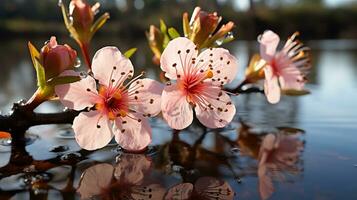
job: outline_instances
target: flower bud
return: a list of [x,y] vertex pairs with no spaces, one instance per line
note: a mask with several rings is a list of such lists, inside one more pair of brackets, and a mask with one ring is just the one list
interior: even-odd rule
[[85,33],[89,31],[93,23],[94,19],[95,12],[98,8],[98,6],[93,7],[93,10],[92,8],[86,1],[80,0],[73,0],[70,2],[69,9],[69,13],[72,18],[73,22],[73,27],[79,32]]
[[73,68],[76,62],[77,54],[75,50],[74,50],[69,46],[65,44],[66,45],[58,45],[56,39],[56,37],[52,36],[47,44],[43,47],[42,48],[40,54],[40,61],[45,70],[46,80],[48,80],[59,75],[61,73],[66,70]]
[[222,19],[216,12],[210,13],[203,11],[198,6],[194,10],[190,20],[189,27],[190,25],[190,30],[186,30],[187,28],[186,26],[185,28],[187,17],[185,12],[183,18],[184,29],[185,35],[197,45],[199,46],[199,48],[211,47],[217,40],[224,39],[228,32],[233,28],[234,24],[232,21],[224,25],[217,31],[216,30],[219,24]]
[[198,9],[197,6],[192,16],[190,25],[192,26],[193,30],[192,29],[193,35],[192,39],[195,44],[203,44],[204,41],[214,32],[218,25],[222,17],[218,17],[216,12],[212,13],[208,13],[204,11],[201,11],[199,7]]

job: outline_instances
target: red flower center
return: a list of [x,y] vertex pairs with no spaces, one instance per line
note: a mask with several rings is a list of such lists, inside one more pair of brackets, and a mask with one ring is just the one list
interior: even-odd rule
[[99,95],[102,99],[95,105],[96,109],[100,111],[103,114],[108,115],[109,119],[114,120],[115,118],[120,116],[125,117],[127,114],[129,110],[128,101],[129,99],[127,91],[123,91],[119,88],[116,88],[101,86],[99,90]]
[[195,97],[203,92],[206,87],[206,86],[203,81],[206,79],[211,78],[212,78],[213,74],[209,69],[208,71],[197,73],[198,74],[184,76],[182,79],[178,79],[177,83],[179,88],[187,98],[188,102],[195,104],[194,98],[195,100],[196,98]]

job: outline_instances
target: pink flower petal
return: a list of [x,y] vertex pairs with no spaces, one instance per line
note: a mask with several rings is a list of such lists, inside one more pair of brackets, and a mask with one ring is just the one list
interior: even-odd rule
[[[91,107],[95,104],[98,99],[96,85],[95,81],[92,77],[88,76],[80,81],[68,84],[58,85],[55,88],[55,92],[59,97],[60,100],[63,105],[69,108],[77,110],[81,110],[87,107]],[[69,75],[69,72],[64,73]]]
[[280,72],[279,82],[281,86],[282,89],[289,89],[302,90],[304,87],[304,79],[299,70],[299,69],[292,65],[288,66],[290,67],[283,68]]
[[267,61],[270,61],[274,55],[276,51],[276,49],[278,45],[280,40],[279,36],[272,31],[270,30],[268,30],[258,37],[258,41],[260,44],[260,54],[263,59]]
[[198,119],[201,123],[207,127],[212,128],[221,128],[225,126],[231,122],[235,114],[236,109],[229,96],[218,87],[212,87],[207,89],[206,89],[205,93],[203,97],[212,107],[212,109],[205,107],[197,106],[195,107],[196,115]]
[[[195,67],[196,68],[200,68],[204,70],[206,70],[210,69],[213,73],[212,82],[215,85],[223,85],[231,82],[236,77],[238,70],[238,62],[234,56],[230,54],[228,50],[221,48],[212,48],[206,50],[199,55],[197,59],[197,63]],[[201,69],[197,69],[198,72]]]
[[93,166],[85,170],[80,181],[77,191],[80,195],[81,199],[89,199],[92,197],[101,193],[103,188],[109,187],[113,177],[113,173],[114,169],[112,165],[106,163],[102,163]]
[[178,89],[176,84],[168,86],[167,86],[163,89],[161,104],[162,113],[164,118],[167,122],[170,127],[174,129],[181,130],[187,127],[192,123],[193,119],[193,111],[190,105],[186,100],[186,96],[182,94],[182,92]]
[[135,111],[140,112],[138,113],[150,114],[150,116],[155,116],[160,113],[161,109],[161,96],[164,86],[160,83],[151,79],[146,78],[144,79],[140,79],[131,84],[129,88],[129,104],[133,106]]
[[81,148],[88,150],[93,150],[101,148],[105,146],[110,142],[113,137],[112,129],[112,125],[106,116],[101,116],[98,111],[92,111],[88,112],[82,112],[74,119],[73,124],[73,128],[75,133],[75,137],[77,142]]
[[192,58],[196,58],[197,56],[197,52],[196,47],[193,42],[188,39],[183,37],[179,37],[169,42],[169,43],[163,52],[161,58],[160,62],[161,64],[161,69],[165,72],[165,76],[170,79],[172,80],[176,80],[177,79],[177,75],[183,76],[184,74],[184,69],[186,74],[190,67],[192,67],[191,62],[192,64]]
[[268,65],[264,68],[265,76],[264,91],[267,98],[268,102],[274,104],[279,102],[281,93],[278,81],[278,77],[273,74],[272,67],[269,65]]
[[123,117],[118,117],[115,121],[116,127],[119,129],[115,135],[115,139],[120,146],[125,149],[131,151],[138,151],[142,150],[148,146],[151,142],[151,128],[148,120],[141,115],[137,113],[128,113],[129,116]]
[[141,183],[144,178],[145,174],[149,169],[151,165],[151,162],[145,155],[141,154],[123,154],[120,159],[121,159],[115,167],[115,170],[114,175],[117,180],[121,182],[133,185],[137,185]]
[[193,185],[190,183],[181,183],[183,184],[179,184],[172,187],[168,190],[165,196],[165,200],[188,200],[191,198],[193,190]]
[[48,44],[49,47],[52,48],[56,47],[57,45],[56,37],[55,36],[51,36],[50,40]]
[[213,177],[201,177],[195,182],[194,189],[197,194],[203,199],[211,199],[214,195],[214,199],[231,200],[233,200],[234,196],[234,192],[230,185],[225,181],[217,179]]
[[119,84],[126,80],[128,76],[132,76],[134,72],[133,66],[130,60],[125,57],[116,47],[112,47],[108,46],[110,47],[105,47],[97,51],[93,58],[92,65],[92,70],[95,78],[98,79],[100,84],[107,86],[111,84],[116,85],[119,80]]

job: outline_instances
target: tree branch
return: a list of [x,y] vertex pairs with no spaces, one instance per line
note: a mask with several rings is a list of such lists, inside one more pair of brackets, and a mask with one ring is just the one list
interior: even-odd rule
[[73,122],[74,118],[78,115],[80,111],[70,110],[58,113],[36,113],[31,110],[27,109],[26,106],[18,103],[15,103],[12,109],[12,113],[9,115],[0,115],[0,131],[10,132],[13,138],[19,135],[23,135],[26,130],[32,126],[47,124],[69,124]]
[[244,80],[236,87],[232,89],[227,88],[226,91],[237,94],[241,94],[258,93],[264,93],[264,90],[260,87],[255,86],[255,85],[250,83],[245,80]]

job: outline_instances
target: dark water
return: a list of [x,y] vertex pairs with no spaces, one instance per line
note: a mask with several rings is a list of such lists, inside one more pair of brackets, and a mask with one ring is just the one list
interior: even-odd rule
[[[273,199],[357,199],[357,41],[312,41],[308,44],[313,48],[313,62],[314,68],[311,74],[311,83],[307,86],[311,91],[311,95],[300,97],[283,97],[278,105],[269,105],[262,94],[241,95],[233,98],[238,111],[234,120],[230,126],[221,130],[204,130],[196,124],[176,136],[159,118],[152,120],[153,134],[153,142],[144,154],[131,154],[123,152],[115,145],[111,145],[101,150],[90,152],[81,150],[71,136],[70,125],[50,125],[33,127],[28,132],[29,142],[25,149],[15,149],[10,153],[9,141],[1,141],[0,150],[0,189],[1,199],[76,199],[89,197],[123,199],[161,199],[166,193],[166,197],[184,197],[191,193],[191,199],[258,199],[263,196]],[[29,97],[35,89],[34,73],[26,47],[26,40],[22,39],[1,41],[0,52],[1,67],[0,82],[0,109],[7,114],[13,102]],[[116,45],[122,50],[135,46],[140,48],[134,59],[134,66],[148,71],[148,76],[155,76],[157,69],[150,67],[150,53],[144,42],[119,41],[114,38],[105,38],[96,40],[95,48],[107,45]],[[241,72],[238,79],[242,77],[243,67],[247,64],[248,56],[257,51],[256,44],[239,41],[229,45],[230,51],[236,55],[240,62]],[[38,107],[37,112],[55,112],[61,109],[59,103],[51,102]],[[275,147],[270,151],[264,148],[269,139],[273,139]],[[268,157],[265,163],[259,153]],[[33,42],[39,47],[41,40]]]

